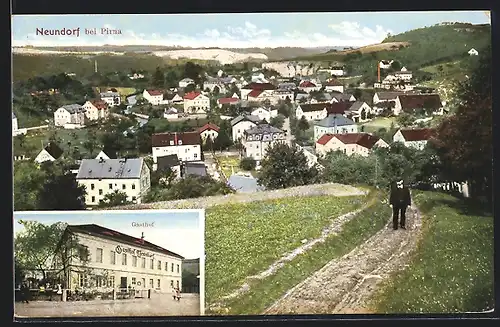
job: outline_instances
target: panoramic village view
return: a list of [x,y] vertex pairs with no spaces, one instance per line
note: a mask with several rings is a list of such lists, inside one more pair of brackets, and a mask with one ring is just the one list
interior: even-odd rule
[[[13,17],[13,104],[14,210],[206,209],[205,228],[206,280],[205,315],[257,314],[416,313],[484,312],[494,309],[493,274],[491,34],[489,12],[302,14],[223,15],[215,21],[212,15],[140,16],[22,17]],[[405,220],[393,224],[392,184],[401,179],[410,191]],[[309,22],[319,30],[279,31],[293,20]],[[82,26],[79,37],[60,32],[78,24]],[[191,35],[181,35],[187,20],[198,30]],[[118,36],[98,36],[104,29],[120,31]]]

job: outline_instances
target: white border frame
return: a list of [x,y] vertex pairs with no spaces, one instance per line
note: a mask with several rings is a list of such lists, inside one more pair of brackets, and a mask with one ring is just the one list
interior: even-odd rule
[[[198,227],[202,241],[202,249],[200,257],[200,275],[200,316],[205,316],[205,234],[205,209],[140,209],[138,210],[75,210],[43,211],[13,211],[13,224],[15,220],[15,216],[19,215],[32,216],[34,217],[39,214],[50,215],[62,215],[60,214],[71,215],[102,214],[111,215],[128,213],[126,214],[135,213],[141,214],[156,213],[163,213],[167,214],[176,213],[198,213],[199,225]],[[14,263],[14,250],[12,255],[13,265]],[[13,230],[13,243],[15,236]],[[179,317],[177,316],[164,316],[167,317]],[[12,276],[14,283],[14,273]]]

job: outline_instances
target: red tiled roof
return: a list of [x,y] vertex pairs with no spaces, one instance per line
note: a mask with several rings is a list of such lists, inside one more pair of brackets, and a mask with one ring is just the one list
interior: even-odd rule
[[147,89],[149,90],[145,90],[152,96],[156,96],[163,95],[164,92],[159,90]]
[[400,129],[400,131],[404,138],[406,142],[417,141],[421,141],[430,139],[434,132],[434,129],[426,128],[420,128],[418,129]]
[[248,95],[248,97],[252,97],[256,98],[257,97],[264,92],[262,91],[264,90],[257,90],[255,89],[251,91]]
[[441,100],[438,94],[413,94],[411,95],[400,95],[398,96],[401,106],[403,110],[408,109],[420,109],[424,108],[427,109],[438,109],[442,107]]
[[243,87],[243,89],[262,90],[273,90],[277,88],[273,85],[274,84],[269,83],[250,83]]
[[343,114],[351,108],[352,104],[351,102],[347,102],[341,101],[343,102],[337,102],[329,104],[330,105],[326,108],[327,110],[327,114]]
[[92,105],[94,105],[98,110],[107,109],[107,103],[105,101],[99,100],[93,100],[95,101],[91,101]]
[[152,134],[152,147],[156,147],[171,146],[170,141],[174,141],[174,145],[180,145],[178,141],[182,141],[182,145],[197,145],[201,144],[201,140],[200,135],[198,131],[192,131],[194,132],[174,133],[169,133],[171,132]]
[[198,132],[201,133],[207,130],[213,130],[217,132],[219,132],[220,128],[217,125],[210,123],[205,124],[205,125],[198,129]]
[[342,143],[347,144],[356,144],[364,147],[370,149],[374,146],[376,142],[380,140],[380,138],[376,136],[366,133],[346,133],[344,134],[335,134],[334,136],[342,142]]
[[321,136],[317,141],[318,144],[325,145],[333,138],[333,134],[325,134]]
[[303,81],[305,82],[300,83],[299,87],[315,87],[317,86],[313,83],[309,81]]
[[200,92],[193,92],[195,91],[187,93],[184,95],[184,99],[189,100],[193,100],[201,94]]
[[218,98],[218,103],[221,104],[226,104],[235,103],[239,101],[239,99],[237,98],[220,98],[219,100]]

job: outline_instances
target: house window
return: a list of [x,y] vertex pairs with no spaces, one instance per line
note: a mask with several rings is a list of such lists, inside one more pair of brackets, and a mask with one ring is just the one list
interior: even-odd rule
[[157,282],[157,288],[160,288],[160,279],[158,279]]
[[106,285],[105,280],[106,279],[102,276],[96,276],[96,287],[102,287]]
[[170,284],[173,289],[174,286],[174,282],[172,279]]
[[149,284],[151,289],[152,288],[154,287],[154,283],[153,279],[150,279]]
[[132,259],[132,265],[133,267],[137,267],[137,256],[133,256]]
[[100,263],[104,262],[102,261],[103,257],[103,249],[101,248],[97,248],[96,258],[96,262]]
[[144,268],[146,267],[146,258],[142,258],[141,267]]
[[92,196],[91,198],[91,202],[94,203],[95,201],[95,196]]
[[125,190],[126,189],[126,185],[124,184],[122,184],[122,190]]
[[135,286],[136,284],[136,277],[132,277],[131,280],[131,285]]
[[132,184],[132,189],[135,190],[135,184]]
[[181,272],[180,271],[180,266],[181,265],[177,264],[177,273]]
[[88,280],[86,274],[80,273],[79,276],[79,286],[82,287],[86,287],[88,284]]
[[92,182],[91,186],[91,190],[94,190],[95,188],[95,186]]
[[110,184],[112,183],[108,184],[110,191],[112,188],[112,184]]
[[171,263],[171,272],[174,272],[174,263]]
[[115,251],[110,251],[110,263],[114,265],[115,263],[116,265],[116,258]]
[[80,261],[84,261],[88,260],[89,255],[88,248],[87,246],[83,246],[83,245],[78,248],[78,254]]
[[114,288],[115,286],[115,277],[113,276],[109,276],[107,281],[108,283],[108,285],[106,286]]
[[168,262],[165,262],[165,271],[168,271]]
[[157,269],[160,270],[161,270],[162,264],[161,266],[161,261],[159,260],[157,264]]
[[99,195],[102,195],[103,194],[103,190],[101,189],[99,189]]
[[182,145],[182,140],[178,140],[178,145]]
[[146,286],[146,279],[144,278],[142,278],[142,287],[145,288]]
[[132,199],[133,202],[137,201],[136,200],[136,196],[133,196]]
[[179,280],[177,280],[176,283],[176,287],[179,288]]
[[197,153],[195,153],[194,156],[194,158],[197,158]]
[[154,269],[154,259],[151,259],[150,262],[150,269]]
[[122,265],[127,265],[127,254],[123,253],[122,256]]
[[171,147],[172,146],[174,145],[174,141],[172,139],[170,142]]

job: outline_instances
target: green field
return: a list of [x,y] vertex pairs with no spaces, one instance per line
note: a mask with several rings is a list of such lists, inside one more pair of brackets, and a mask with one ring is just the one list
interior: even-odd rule
[[238,172],[241,171],[241,170],[239,166],[240,164],[240,160],[239,156],[231,156],[217,155],[217,158],[219,162],[220,168],[223,172],[226,177],[227,178],[228,178],[233,174]]
[[364,126],[364,132],[371,133],[375,132],[382,128],[384,128],[388,131],[391,127],[392,122],[393,123],[397,126],[396,121],[394,117],[379,117],[377,118],[376,118],[371,121],[365,123],[359,124],[359,129],[361,132],[361,126]]
[[276,200],[240,204],[220,205],[206,210],[206,303],[211,303],[241,286],[244,278],[266,269],[273,262],[289,251],[301,245],[302,240],[320,236],[322,229],[330,223],[332,219],[342,214],[359,208],[366,200],[366,196],[350,197],[316,196],[299,198],[293,197]]
[[100,92],[104,92],[109,89],[114,88],[119,92],[121,99],[122,103],[126,101],[126,97],[135,93],[138,91],[136,88],[128,87],[121,87],[109,86],[105,86],[103,87],[99,87]]
[[493,215],[479,211],[480,206],[468,204],[463,200],[442,193],[432,192],[418,192],[414,198],[422,213],[424,226],[423,237],[412,261],[406,270],[389,279],[380,293],[373,298],[374,313],[448,313],[482,311],[494,308],[494,236]]

